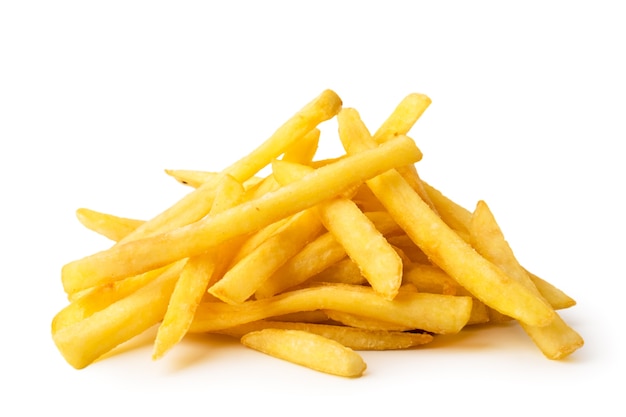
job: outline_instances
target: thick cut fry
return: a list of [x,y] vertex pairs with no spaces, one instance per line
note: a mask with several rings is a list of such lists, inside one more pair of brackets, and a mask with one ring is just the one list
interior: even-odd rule
[[190,225],[148,238],[131,241],[67,264],[62,268],[62,281],[66,292],[70,293],[137,274],[169,264],[183,258],[198,255],[226,240],[258,230],[267,225],[315,205],[350,189],[364,181],[392,168],[415,162],[421,158],[421,153],[410,139],[400,136],[374,149],[357,153],[316,170],[299,181],[292,183],[262,197],[239,205],[215,216],[210,216]]
[[262,243],[252,252],[228,270],[222,278],[209,289],[209,293],[225,302],[233,304],[241,303],[248,299],[271,275],[319,234],[322,230],[322,225],[313,210],[306,210],[295,215],[284,227]]
[[299,330],[271,329],[265,329],[246,334],[241,339],[241,343],[248,347],[278,358],[283,359],[322,372],[345,377],[360,377],[366,369],[366,365],[359,354],[335,341],[319,335]]
[[64,327],[58,326],[51,334],[58,349],[69,364],[78,369],[84,368],[120,344],[138,335],[163,319],[172,292],[181,270],[183,262],[170,267],[157,278],[126,297],[119,300],[79,321]]
[[429,343],[433,340],[433,336],[427,333],[421,333],[390,331],[381,331],[361,329],[344,326],[314,323],[270,321],[258,321],[217,332],[239,338],[248,333],[269,328],[306,331],[337,341],[342,345],[354,350],[390,350],[405,349]]
[[[470,234],[472,245],[484,256],[505,271],[511,277],[534,293],[539,298],[543,298],[523,267],[519,264],[487,205],[483,201],[479,201],[473,215],[470,225]],[[563,321],[561,317],[555,313],[553,319],[547,326],[534,326],[524,323],[520,323],[522,327],[548,359],[560,359],[567,356],[582,346],[584,342],[581,336]]]
[[209,332],[223,329],[250,322],[286,314],[298,312],[331,309],[387,322],[400,324],[408,328],[419,329],[435,333],[457,333],[469,320],[472,302],[470,297],[463,297],[405,292],[400,291],[394,300],[386,300],[367,287],[336,284],[330,284],[291,291],[270,298],[247,302],[237,305],[215,302],[207,302],[200,305],[190,329],[191,332]]
[[116,242],[119,241],[134,231],[138,227],[142,225],[145,221],[121,217],[92,210],[85,208],[81,208],[76,211],[77,219],[87,228]]
[[[219,262],[221,257],[222,262],[227,262],[223,254],[215,250],[210,250],[203,254],[189,258],[181,273],[171,296],[167,310],[162,322],[158,329],[153,352],[153,359],[158,359],[182,339],[191,323],[199,302],[200,303]],[[244,190],[241,184],[229,175],[224,175],[217,189],[214,203],[209,215],[214,215],[238,204],[244,194]]]
[[[323,224],[345,250],[347,254],[360,268],[363,275],[375,290],[387,299],[393,299],[401,285],[402,277],[402,261],[400,257],[369,218],[360,210],[354,202],[344,197],[336,197],[320,203],[318,207],[318,213]],[[301,178],[314,170],[310,167],[282,162],[282,164],[274,164],[274,168],[280,166],[280,170],[275,171],[275,176],[280,183],[289,183]]]
[[[492,308],[526,323],[537,325],[545,325],[551,322],[555,313],[544,300],[538,298],[524,286],[507,276],[497,267],[475,252],[473,248],[443,222],[395,170],[392,170],[367,181],[368,185],[398,223],[431,260],[479,299]],[[338,116],[340,137],[348,154],[376,147],[375,143],[363,125],[357,112],[352,109],[343,109]]]

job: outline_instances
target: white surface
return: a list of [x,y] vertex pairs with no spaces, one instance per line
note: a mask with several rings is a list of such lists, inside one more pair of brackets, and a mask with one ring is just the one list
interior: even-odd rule
[[[602,415],[623,415],[623,347],[624,205],[621,195],[625,176],[621,143],[625,139],[624,20],[617,2],[459,2],[428,6],[418,2],[230,2],[228,6],[211,6],[198,2],[6,2],[0,4],[0,164],[3,199],[0,207],[3,248],[0,365],[3,388],[0,415],[24,415],[40,407],[70,415],[129,415],[129,411],[214,413],[221,410],[299,414],[381,412],[442,412],[446,416],[463,409],[488,415],[544,414],[595,411]],[[526,266],[572,295],[579,304],[561,315],[586,338],[586,346],[564,362],[547,361],[517,326],[467,332],[418,351],[363,353],[369,368],[363,379],[348,380],[320,374],[261,355],[222,339],[190,338],[159,362],[150,361],[150,333],[131,342],[132,348],[79,372],[69,367],[57,352],[49,334],[50,319],[66,304],[59,276],[62,264],[107,247],[109,242],[83,229],[74,218],[74,209],[84,207],[144,219],[168,207],[187,191],[162,173],[164,168],[220,169],[269,136],[284,120],[327,87],[338,92],[347,107],[356,107],[372,131],[408,92],[427,93],[434,102],[411,132],[425,156],[418,166],[422,177],[470,209],[479,198],[488,201],[517,255]],[[324,126],[324,152],[339,152],[333,121]],[[286,406],[291,395],[299,395],[300,412]]]

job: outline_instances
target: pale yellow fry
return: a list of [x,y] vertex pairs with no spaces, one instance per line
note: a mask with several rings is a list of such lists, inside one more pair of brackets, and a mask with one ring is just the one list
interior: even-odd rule
[[241,343],[248,347],[278,358],[322,372],[343,377],[360,377],[366,369],[366,365],[359,354],[335,341],[319,335],[299,330],[271,329],[265,329],[246,334],[241,339]]
[[[470,235],[472,244],[476,250],[503,270],[511,277],[534,293],[537,298],[544,299],[526,272],[516,259],[512,250],[506,240],[492,213],[484,201],[479,201],[474,212],[470,225]],[[552,321],[548,325],[538,326],[521,323],[522,327],[547,358],[554,359],[562,359],[584,345],[584,341],[581,336],[563,321],[561,317],[555,313]]]
[[[526,323],[537,325],[546,325],[554,318],[554,310],[543,300],[538,298],[524,286],[506,275],[497,267],[480,255],[444,222],[419,196],[406,182],[397,171],[391,170],[366,182],[396,221],[431,260],[479,299],[492,308]],[[338,116],[340,138],[349,154],[372,148],[376,146],[354,109],[343,109]]]
[[145,222],[142,220],[132,219],[108,214],[85,208],[81,208],[76,211],[77,219],[87,228],[116,242],[120,240],[132,232]]
[[362,275],[358,266],[351,259],[347,258],[337,262],[311,277],[307,282],[312,283],[318,282],[335,283],[340,283],[356,285],[362,285],[366,283],[366,279]]
[[250,233],[279,220],[318,204],[323,201],[351,189],[364,181],[392,168],[413,163],[421,158],[421,153],[411,139],[400,136],[374,149],[354,154],[318,169],[301,180],[280,188],[260,198],[246,202],[215,216],[208,217],[187,226],[181,227],[166,233],[117,245],[109,249],[66,264],[62,270],[62,281],[66,292],[71,293],[87,288],[145,272],[174,262],[181,259],[197,255],[234,237]]
[[414,328],[399,324],[379,320],[340,311],[329,310],[327,309],[323,311],[328,317],[330,319],[338,323],[354,328],[371,331],[391,331],[402,332],[411,330],[415,330]]
[[248,299],[271,275],[319,234],[322,230],[322,225],[313,210],[306,210],[295,215],[284,227],[262,243],[252,252],[227,271],[222,278],[209,289],[209,293],[225,302],[233,304],[241,303]]
[[291,291],[270,298],[247,302],[237,305],[231,305],[219,302],[210,302],[202,303],[197,310],[195,319],[190,328],[190,332],[209,332],[223,329],[250,322],[291,313],[329,309],[350,313],[387,322],[400,324],[408,328],[419,329],[436,333],[456,333],[468,322],[471,312],[471,298],[423,293],[399,292],[394,300],[386,300],[375,293],[371,288],[339,284],[328,284],[321,286]]
[[550,283],[530,272],[526,271],[538,290],[542,295],[550,304],[555,310],[568,308],[576,305],[576,301],[561,290]]
[[257,321],[218,332],[239,338],[248,333],[269,328],[307,331],[337,341],[342,345],[354,350],[392,350],[405,349],[429,343],[433,340],[433,336],[425,333],[368,330],[344,326],[314,323],[271,321]]
[[84,319],[63,327],[57,327],[52,333],[52,337],[59,351],[70,365],[78,369],[84,368],[120,344],[133,338],[162,320],[166,310],[172,292],[181,270],[184,260],[163,272],[159,277],[138,289],[129,295],[90,315]]
[[[181,273],[171,296],[167,310],[162,322],[159,326],[154,344],[153,359],[158,359],[162,356],[182,339],[191,323],[196,310],[204,295],[218,263],[218,255],[224,256],[213,249],[203,254],[189,258]],[[241,184],[229,175],[224,175],[217,189],[215,200],[209,215],[213,215],[222,212],[239,203],[243,196],[244,190]]]
[[317,151],[321,132],[316,128],[303,137],[301,140],[293,144],[287,148],[282,158],[283,161],[292,162],[307,165],[312,161]]
[[[321,220],[325,227],[341,245],[352,260],[359,265],[362,272],[374,290],[386,298],[392,299],[397,293],[402,281],[402,260],[398,254],[372,222],[357,206],[353,201],[342,197],[336,197],[320,203],[317,208]],[[291,183],[313,171],[313,169],[302,165],[276,161],[273,165],[275,169],[274,174],[278,182],[282,184]]]

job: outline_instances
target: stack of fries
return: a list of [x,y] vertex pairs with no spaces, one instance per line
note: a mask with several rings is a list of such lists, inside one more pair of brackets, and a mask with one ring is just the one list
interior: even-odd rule
[[[519,265],[486,203],[479,200],[473,213],[459,206],[420,178],[414,164],[423,157],[413,140],[406,135],[431,102],[422,94],[409,94],[373,135],[353,108],[344,108],[336,92],[326,90],[292,117],[255,150],[220,172],[171,170],[165,172],[195,190],[147,222],[79,208],[77,216],[85,226],[117,242],[108,249],[64,265],[61,280],[71,302],[52,319],[52,338],[68,363],[78,369],[86,367],[113,348],[158,324],[153,356],[159,359],[190,332],[220,333],[236,337],[247,347],[324,372],[347,377],[361,376],[367,367],[358,350],[404,349],[426,344],[439,334],[455,334],[469,325],[517,320],[544,355],[551,359],[561,359],[582,346],[584,341],[555,311],[575,305],[574,299]],[[338,135],[346,153],[333,159],[315,160],[320,135],[319,124],[337,116]],[[257,175],[269,165],[272,173],[261,178]]]

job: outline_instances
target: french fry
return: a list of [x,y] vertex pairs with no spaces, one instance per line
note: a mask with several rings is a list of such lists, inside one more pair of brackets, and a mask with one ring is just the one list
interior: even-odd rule
[[335,341],[319,335],[299,330],[265,329],[246,334],[241,339],[241,343],[248,347],[279,358],[322,372],[345,377],[357,377],[362,375],[366,368],[366,364],[359,354]]
[[225,302],[233,304],[241,303],[248,299],[271,275],[320,233],[322,229],[322,225],[313,210],[306,210],[297,214],[278,231],[262,243],[252,252],[229,269],[223,277],[209,289],[209,293]]
[[426,344],[433,340],[433,336],[427,333],[417,333],[409,332],[369,330],[345,326],[314,323],[301,322],[268,321],[262,320],[223,330],[218,332],[239,338],[250,332],[271,328],[277,329],[298,330],[309,332],[337,341],[344,346],[357,351],[366,350],[391,350],[406,349]]
[[[193,319],[196,310],[203,297],[220,260],[226,263],[225,254],[210,250],[202,254],[188,259],[173,290],[164,318],[158,329],[153,350],[153,359],[159,359],[183,338]],[[243,186],[230,175],[224,175],[218,186],[215,199],[209,215],[214,215],[238,204],[244,193]]]
[[246,302],[238,305],[231,305],[219,302],[205,302],[200,305],[189,332],[210,332],[289,313],[319,310],[335,310],[392,323],[400,324],[408,328],[419,329],[439,334],[456,333],[462,329],[469,319],[471,311],[471,298],[433,294],[401,292],[392,300],[386,300],[369,288],[339,284],[330,284],[322,286],[306,288],[287,292],[270,298]]
[[173,289],[184,263],[182,260],[166,270],[155,279],[123,298],[94,313],[79,321],[62,326],[58,325],[53,329],[52,337],[58,349],[69,364],[78,369],[84,368],[120,344],[136,336],[161,321],[165,313]]
[[317,151],[321,132],[316,127],[307,134],[299,141],[288,147],[282,157],[282,161],[290,162],[307,165],[312,161]]
[[261,198],[246,202],[215,216],[208,217],[187,226],[181,227],[166,233],[127,242],[67,264],[62,269],[62,281],[66,292],[70,293],[145,272],[174,262],[180,259],[197,255],[232,238],[258,230],[267,225],[315,205],[354,187],[366,180],[395,167],[415,162],[421,158],[421,153],[410,139],[400,136],[374,149],[360,152],[318,169],[301,180],[287,185]]
[[[479,299],[489,306],[520,321],[538,326],[550,323],[554,316],[554,312],[544,300],[538,298],[524,286],[504,274],[501,270],[474,251],[472,247],[444,223],[406,182],[397,171],[392,170],[367,181],[368,185],[398,223],[431,260]],[[343,109],[338,115],[340,138],[348,154],[377,147],[375,143],[362,123],[358,114],[354,109]]]
[[118,242],[131,233],[145,221],[141,220],[133,219],[108,214],[85,208],[81,208],[76,211],[77,218],[85,227],[114,241]]
[[[470,225],[470,234],[472,245],[484,256],[506,272],[511,277],[534,293],[537,298],[543,298],[524,268],[519,264],[487,205],[483,201],[479,201],[474,212]],[[580,335],[569,326],[565,322],[556,312],[553,318],[547,325],[539,326],[530,325],[522,322],[521,326],[548,359],[562,359],[583,346],[584,341]]]
[[[371,220],[362,212],[352,200],[341,196],[321,202],[317,207],[319,216],[325,227],[343,247],[348,255],[360,268],[363,275],[377,292],[387,299],[394,299],[402,281],[402,262],[400,256],[387,241]],[[275,172],[278,181],[284,184],[292,182],[303,177],[314,170],[310,167],[282,162],[282,164],[274,163],[275,167],[281,166],[280,170]]]

